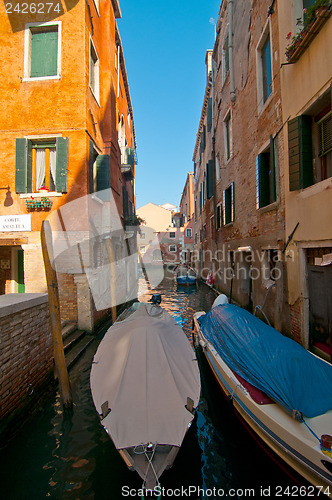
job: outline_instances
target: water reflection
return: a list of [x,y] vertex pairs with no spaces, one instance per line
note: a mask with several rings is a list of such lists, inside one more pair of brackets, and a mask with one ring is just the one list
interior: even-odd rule
[[[79,500],[83,499],[108,500],[121,500],[123,485],[138,490],[142,485],[138,475],[129,471],[102,427],[92,401],[89,382],[92,359],[101,339],[99,337],[89,348],[70,373],[74,404],[72,413],[62,413],[59,394],[55,393],[22,429],[20,433],[0,452],[0,498],[12,500],[39,500],[47,498],[58,500]],[[161,483],[164,488],[187,488],[193,486],[205,489],[222,488],[226,493],[232,488],[254,488],[258,498],[261,485],[289,484],[289,480],[261,450],[234,417],[232,410],[224,400],[203,357],[198,353],[202,383],[202,393],[196,420],[186,436],[173,467],[162,475]],[[197,286],[177,286],[175,276],[168,272],[156,291],[162,294],[162,305],[182,327],[191,341],[192,335],[192,317],[195,311],[210,309],[215,297],[214,292],[200,282]],[[140,285],[140,301],[149,300],[152,292],[142,279]],[[194,500],[212,499],[220,497],[198,493],[189,497]]]

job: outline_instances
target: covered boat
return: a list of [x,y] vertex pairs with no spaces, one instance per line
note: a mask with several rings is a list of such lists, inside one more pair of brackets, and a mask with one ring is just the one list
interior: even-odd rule
[[171,467],[185,435],[193,419],[200,395],[200,382],[199,369],[194,350],[182,329],[164,309],[154,304],[137,303],[108,330],[95,355],[90,377],[93,400],[104,427],[129,468],[137,471],[143,480],[143,488],[152,489],[158,484],[159,477],[165,469]]
[[176,270],[176,276],[177,284],[182,285],[192,285],[196,284],[197,278],[197,273],[191,268],[187,266],[179,266]]
[[305,479],[332,497],[332,366],[308,351],[294,341],[286,337],[245,310],[232,304],[216,305],[207,313],[196,313],[194,318],[196,341],[202,348],[205,356],[218,382],[226,396],[232,401],[237,414],[243,422],[249,426],[259,440]]

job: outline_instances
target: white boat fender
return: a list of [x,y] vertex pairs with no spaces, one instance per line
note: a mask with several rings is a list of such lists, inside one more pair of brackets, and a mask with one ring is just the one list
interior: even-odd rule
[[219,305],[223,305],[228,304],[228,299],[226,295],[224,294],[220,294],[214,301],[212,307],[212,309],[217,306]]
[[204,350],[206,346],[206,342],[200,339],[199,342],[199,344]]

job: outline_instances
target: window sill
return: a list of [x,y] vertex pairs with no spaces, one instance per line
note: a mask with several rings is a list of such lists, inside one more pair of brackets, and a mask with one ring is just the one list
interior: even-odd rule
[[277,209],[279,204],[278,201],[277,201],[263,207],[257,209],[257,211],[261,214]]
[[297,192],[299,198],[305,199],[305,198],[317,195],[328,189],[332,188],[332,177],[329,178],[321,181],[320,181],[304,189]]
[[22,78],[21,82],[27,82],[53,80],[59,80],[61,79],[61,75],[56,75],[52,76],[36,77],[26,77]]
[[25,199],[33,197],[34,198],[55,197],[60,197],[64,194],[63,193],[53,192],[48,192],[40,193],[42,192],[37,192],[35,193],[20,193],[19,195],[20,199]]
[[274,94],[273,89],[273,87],[271,93],[266,100],[259,109],[259,106],[258,109],[258,119],[260,116],[266,109],[270,103],[273,97]]

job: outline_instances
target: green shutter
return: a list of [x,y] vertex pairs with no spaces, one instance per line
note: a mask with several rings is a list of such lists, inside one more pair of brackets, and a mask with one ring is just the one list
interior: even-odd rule
[[88,192],[93,194],[94,190],[94,179],[93,172],[94,154],[94,150],[93,143],[90,139],[89,142],[89,156],[88,175]]
[[127,154],[127,159],[128,163],[132,168],[134,171],[135,161],[135,153],[133,149],[129,148],[128,147]]
[[210,133],[212,126],[212,98],[210,98],[208,99],[207,114],[207,129]]
[[32,186],[32,146],[31,141],[25,138],[16,138],[16,163],[15,186],[15,193],[24,193],[31,192]]
[[44,59],[43,55],[44,51],[44,33],[31,33],[31,65],[30,76],[35,77],[44,76],[44,71],[43,67]]
[[256,169],[257,189],[257,193],[258,197],[257,202],[258,208],[266,207],[269,203],[269,168],[270,168],[269,164],[270,158],[269,160],[270,155],[266,153],[262,153],[257,156],[256,161]]
[[289,187],[290,191],[302,189],[307,187],[313,184],[313,171],[312,148],[311,116],[302,115],[293,119],[288,122],[288,138],[289,160]]
[[213,195],[213,161],[211,160],[210,159],[206,166],[207,172],[207,198],[210,199]]
[[229,69],[230,65],[229,64],[229,35],[227,35],[225,42],[224,48],[225,62],[225,77]]
[[37,32],[31,33],[31,65],[30,76],[35,77],[52,76],[57,75],[58,40],[58,32],[57,31]]
[[68,164],[68,160],[69,138],[57,137],[56,140],[56,180],[55,178],[56,190],[58,192],[67,192],[67,180]]
[[270,147],[269,164],[270,162],[269,169],[269,203],[272,203],[276,201],[276,178],[275,157],[275,142],[272,135],[270,137]]
[[25,293],[24,269],[24,251],[20,248],[17,252],[17,277],[18,289],[18,293]]
[[225,218],[225,225],[231,223],[233,220],[233,190],[232,185],[224,191],[224,198]]
[[222,206],[220,203],[216,208],[216,229],[217,229],[221,228],[222,224]]
[[302,115],[300,121],[301,142],[300,143],[300,154],[302,162],[301,164],[302,168],[302,189],[307,188],[313,184],[313,164],[312,141],[312,116]]
[[[98,155],[96,161],[96,188],[97,192],[112,188],[111,187],[111,166],[110,155]],[[99,193],[97,196],[105,201],[110,201],[110,193],[109,191],[105,193]]]

